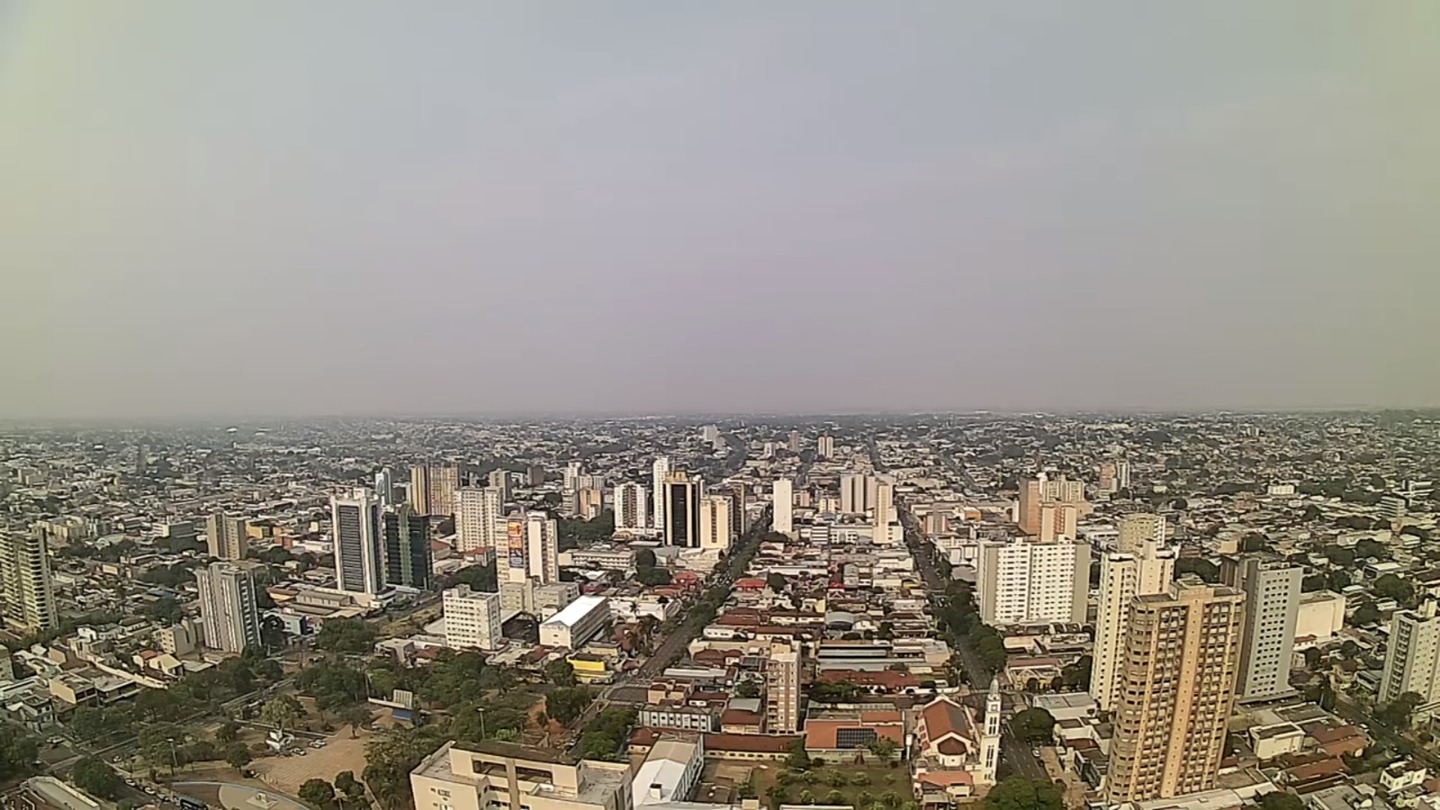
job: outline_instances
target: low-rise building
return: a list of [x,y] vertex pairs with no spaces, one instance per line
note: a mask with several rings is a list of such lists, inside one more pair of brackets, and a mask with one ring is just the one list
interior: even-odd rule
[[487,740],[461,747],[449,742],[423,760],[410,774],[415,810],[496,810],[502,808],[529,810],[630,810],[633,806],[629,765],[570,758],[526,746]]
[[544,646],[576,649],[592,637],[611,620],[607,597],[590,595],[579,597],[562,611],[541,624],[539,632],[539,643]]

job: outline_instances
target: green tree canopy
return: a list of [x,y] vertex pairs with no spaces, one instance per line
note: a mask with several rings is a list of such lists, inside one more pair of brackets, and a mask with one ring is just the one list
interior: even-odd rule
[[1047,744],[1053,740],[1054,717],[1046,710],[1041,708],[1029,708],[1015,714],[1010,721],[1010,725],[1016,736],[1025,741],[1031,743]]
[[119,796],[123,782],[110,765],[95,757],[86,757],[79,760],[72,769],[71,778],[75,785],[90,795],[103,799],[114,799]]
[[376,631],[364,622],[357,619],[332,619],[325,621],[315,639],[315,645],[320,649],[336,653],[359,655],[370,653],[376,637]]
[[1051,782],[1044,780],[1032,780],[1019,776],[1012,776],[1003,780],[992,788],[983,801],[985,810],[1064,810],[1065,806],[1063,796],[1058,788]]

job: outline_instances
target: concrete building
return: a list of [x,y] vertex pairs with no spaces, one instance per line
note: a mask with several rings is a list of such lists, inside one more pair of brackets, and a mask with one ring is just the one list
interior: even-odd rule
[[1061,503],[1044,503],[1040,509],[1040,523],[1037,538],[1043,542],[1049,542],[1065,539],[1074,539],[1078,533],[1079,508],[1073,505]]
[[581,647],[611,620],[608,599],[602,596],[581,596],[539,626],[539,643],[543,646],[573,649]]
[[979,545],[977,565],[979,609],[984,622],[993,625],[1014,625],[1062,622],[1081,623],[1085,622],[1091,550],[1088,544],[1070,541],[1045,543],[1027,539],[1019,539],[1009,542],[984,542]]
[[849,514],[858,514],[865,513],[870,508],[870,480],[867,475],[856,473],[849,473],[840,475],[840,511]]
[[661,456],[656,459],[652,466],[652,486],[651,491],[654,499],[651,517],[653,522],[652,527],[662,532],[666,530],[665,486],[671,471],[669,457]]
[[1173,583],[1167,593],[1137,596],[1133,603],[1122,671],[1121,699],[1113,715],[1114,730],[1106,799],[1113,803],[1139,802],[1200,792],[1214,789],[1225,747],[1226,727],[1233,708],[1245,595],[1230,587],[1205,585],[1192,577]]
[[875,484],[874,499],[870,506],[873,512],[873,520],[874,530],[872,538],[873,542],[881,544],[890,543],[890,526],[897,521],[894,504],[894,482],[888,479],[877,479]]
[[700,780],[705,763],[704,734],[679,735],[671,733],[663,736],[653,744],[637,771],[632,783],[632,794],[635,808],[668,805],[672,802],[687,802]]
[[707,549],[728,550],[734,538],[734,531],[731,521],[732,505],[730,497],[722,495],[706,495],[700,498],[700,548]]
[[461,473],[458,465],[421,465],[411,468],[410,504],[417,514],[439,517],[449,517],[454,515],[455,493],[461,483]]
[[337,588],[353,593],[376,594],[383,590],[384,580],[379,503],[369,490],[355,489],[349,497],[333,496],[331,502],[332,526]]
[[1022,532],[1048,542],[1064,537],[1070,539],[1075,537],[1078,518],[1085,506],[1083,482],[1067,480],[1063,475],[1052,480],[1042,473],[1037,478],[1021,481],[1015,518]]
[[1132,513],[1122,517],[1118,525],[1117,550],[1122,553],[1137,554],[1150,544],[1158,546],[1164,544],[1167,531],[1167,521],[1164,516],[1150,513]]
[[548,513],[541,511],[532,511],[526,514],[526,559],[528,576],[543,585],[559,581],[558,551],[558,524]]
[[637,530],[649,527],[646,489],[639,484],[625,483],[615,486],[612,495],[616,530]]
[[499,491],[502,503],[507,502],[511,499],[511,480],[510,473],[504,469],[495,469],[488,473],[486,481],[486,487]]
[[662,489],[664,508],[664,538],[666,545],[693,548],[700,546],[699,507],[702,485],[700,480],[683,471],[673,471],[666,478]]
[[767,729],[772,733],[795,733],[799,729],[801,717],[800,712],[801,679],[799,650],[793,643],[777,642],[771,645],[768,662],[766,668],[766,695]]
[[207,517],[206,528],[207,550],[210,556],[224,560],[244,560],[247,548],[248,522],[242,518],[230,518],[223,513],[218,511]]
[[480,554],[487,557],[495,553],[500,544],[500,533],[505,516],[503,509],[504,495],[500,488],[486,487],[461,487],[455,491],[455,551],[464,554]]
[[1421,696],[1421,703],[1414,713],[1414,719],[1423,720],[1435,716],[1440,705],[1440,614],[1435,599],[1425,599],[1417,610],[1398,611],[1392,616],[1390,637],[1378,693],[1378,704],[1383,705],[1391,703],[1407,692],[1413,692]]
[[258,647],[262,644],[260,616],[256,601],[255,586],[250,567],[227,561],[219,561],[195,571],[205,646],[230,653],[240,653],[249,647]]
[[382,527],[384,543],[385,582],[389,585],[397,585],[424,590],[432,587],[434,579],[429,517],[414,513],[407,503],[396,507],[392,507],[382,513]]
[[1240,670],[1237,686],[1239,695],[1247,700],[1272,698],[1293,692],[1289,684],[1289,677],[1301,591],[1302,568],[1284,562],[1245,557],[1241,562],[1239,587],[1245,596],[1245,617],[1242,627]]
[[0,604],[6,624],[15,629],[29,632],[49,630],[58,627],[59,623],[46,539],[42,532],[8,532],[0,529]]
[[489,740],[458,745],[450,742],[422,760],[410,775],[415,810],[633,810],[631,771],[628,763],[615,763],[576,759],[517,744]]
[[834,437],[822,433],[817,440],[817,457],[824,460],[828,460],[833,458],[835,454]]
[[793,482],[787,478],[778,478],[773,481],[772,488],[772,527],[774,531],[791,536],[794,532],[793,511],[794,503]]
[[1319,591],[1302,594],[1296,620],[1295,637],[1297,643],[1322,645],[1333,639],[1343,629],[1346,606],[1345,596],[1329,591]]
[[493,651],[502,645],[500,594],[496,593],[473,591],[467,586],[461,585],[454,588],[445,590],[443,594],[443,610],[446,646],[456,650],[471,649]]
[[592,520],[600,516],[604,509],[604,490],[599,487],[582,487],[575,493],[575,512],[581,519]]
[[1090,690],[1101,710],[1113,712],[1120,699],[1121,672],[1132,604],[1136,596],[1165,593],[1174,577],[1175,550],[1161,547],[1152,533],[1144,541],[1132,546],[1132,551],[1105,554],[1101,560],[1100,593],[1096,619]]

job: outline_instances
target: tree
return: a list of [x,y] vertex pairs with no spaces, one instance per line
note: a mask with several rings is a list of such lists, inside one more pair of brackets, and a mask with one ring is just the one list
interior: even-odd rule
[[299,798],[313,807],[325,810],[334,806],[336,797],[334,789],[330,782],[317,778],[311,778],[303,783],[298,792]]
[[649,567],[651,568],[637,568],[634,578],[640,584],[652,587],[668,585],[672,583],[672,575],[666,568]]
[[1355,556],[1360,559],[1369,558],[1373,558],[1383,560],[1389,559],[1391,554],[1388,548],[1382,544],[1372,539],[1367,538],[1359,541],[1355,547]]
[[1359,644],[1352,639],[1346,639],[1342,644],[1340,648],[1340,652],[1342,656],[1348,659],[1352,659],[1359,655],[1361,651]]
[[882,621],[878,627],[876,634],[876,638],[880,640],[892,640],[895,636],[893,623],[889,621]]
[[1266,794],[1259,802],[1261,810],[1304,810],[1305,805],[1302,800],[1294,794],[1277,791]]
[[123,783],[120,778],[110,766],[102,760],[94,757],[86,757],[79,760],[72,769],[71,778],[77,787],[95,797],[114,800],[118,797]]
[[1414,692],[1406,692],[1390,703],[1379,709],[1375,714],[1376,721],[1388,728],[1395,730],[1404,730],[1410,728],[1414,711],[1423,701],[1422,696]]
[[248,747],[239,741],[230,743],[225,749],[225,760],[233,767],[237,769],[243,768],[251,762],[252,758]]
[[759,682],[751,677],[737,682],[734,688],[734,696],[743,699],[751,699],[759,697],[761,692]]
[[1059,789],[1051,782],[1044,780],[1031,780],[1021,776],[1012,776],[1003,780],[991,789],[983,801],[984,810],[1064,810],[1064,799]]
[[282,695],[268,701],[261,707],[261,720],[282,730],[289,724],[303,716],[303,708],[297,699],[289,695]]
[[545,668],[545,676],[547,681],[558,687],[572,687],[576,685],[576,679],[573,665],[567,660],[562,658],[547,664]]
[[1266,549],[1269,545],[1269,538],[1264,534],[1257,532],[1250,532],[1243,536],[1239,543],[1239,550],[1245,553],[1258,552]]
[[789,769],[793,771],[808,771],[812,764],[807,751],[806,751],[803,738],[796,740],[790,747],[786,760],[786,764]]
[[1340,569],[1334,569],[1327,573],[1327,589],[1334,592],[1339,593],[1352,584],[1352,578],[1346,570]]
[[361,655],[371,652],[376,636],[375,630],[359,619],[332,619],[326,621],[316,635],[315,644],[317,648],[335,653]]
[[877,736],[874,740],[870,741],[867,746],[881,761],[888,762],[893,758],[897,750],[897,746],[895,742],[886,737]]
[[1302,580],[1302,591],[1307,593],[1321,591],[1326,589],[1328,582],[1327,576],[1318,573],[1306,576]]
[[1414,588],[1409,582],[1393,573],[1388,573],[1379,577],[1372,586],[1373,592],[1380,596],[1389,598],[1401,603],[1406,603],[1413,597]]
[[165,596],[146,606],[143,612],[147,617],[152,619],[164,626],[169,626],[178,622],[183,616],[183,611],[178,600],[173,597]]
[[771,571],[766,578],[766,584],[769,589],[776,593],[782,593],[788,588],[788,581],[785,576],[777,572]]
[[1055,721],[1053,717],[1047,710],[1040,708],[1029,708],[1015,714],[1010,723],[1012,729],[1018,738],[1030,743],[1046,744],[1052,741]]
[[227,719],[216,729],[215,736],[218,741],[224,743],[229,743],[233,742],[238,738],[239,726],[234,720]]
[[1305,648],[1302,654],[1306,664],[1306,669],[1313,671],[1319,667],[1323,655],[1320,649],[1315,647]]
[[1219,582],[1220,572],[1216,564],[1206,559],[1198,557],[1183,557],[1176,560],[1174,568],[1177,577],[1184,574],[1195,574],[1207,583],[1214,584]]
[[337,716],[340,721],[350,726],[352,739],[357,738],[359,729],[372,721],[373,714],[368,704],[362,703],[356,703],[342,708]]
[[1329,561],[1333,565],[1343,567],[1348,567],[1353,565],[1356,556],[1354,551],[1334,544],[1323,546],[1322,553]]
[[1093,666],[1093,657],[1087,654],[1082,656],[1075,662],[1063,668],[1061,678],[1065,687],[1081,691],[1088,690],[1090,686],[1091,673]]
[[1351,624],[1357,627],[1360,627],[1380,621],[1381,615],[1373,602],[1364,602],[1357,607],[1351,616]]
[[635,561],[636,568],[654,568],[657,564],[657,559],[653,550],[647,548],[643,548],[636,552]]
[[354,805],[365,804],[365,785],[356,778],[352,770],[344,770],[335,775],[334,788],[343,795],[346,801]]

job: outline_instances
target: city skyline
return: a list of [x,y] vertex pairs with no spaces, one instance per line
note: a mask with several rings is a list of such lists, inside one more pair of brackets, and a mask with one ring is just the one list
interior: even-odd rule
[[785,4],[563,6],[542,13],[522,6],[325,4],[273,10],[148,2],[114,9],[0,1],[0,261],[14,305],[0,321],[0,420],[598,413],[1245,410],[1440,406],[1440,381],[1422,372],[1440,344],[1427,308],[1440,292],[1440,236],[1426,225],[1439,178],[1440,111],[1429,100],[1440,75],[1434,4],[1224,3],[1138,10],[1131,4],[852,4],[797,1]]

